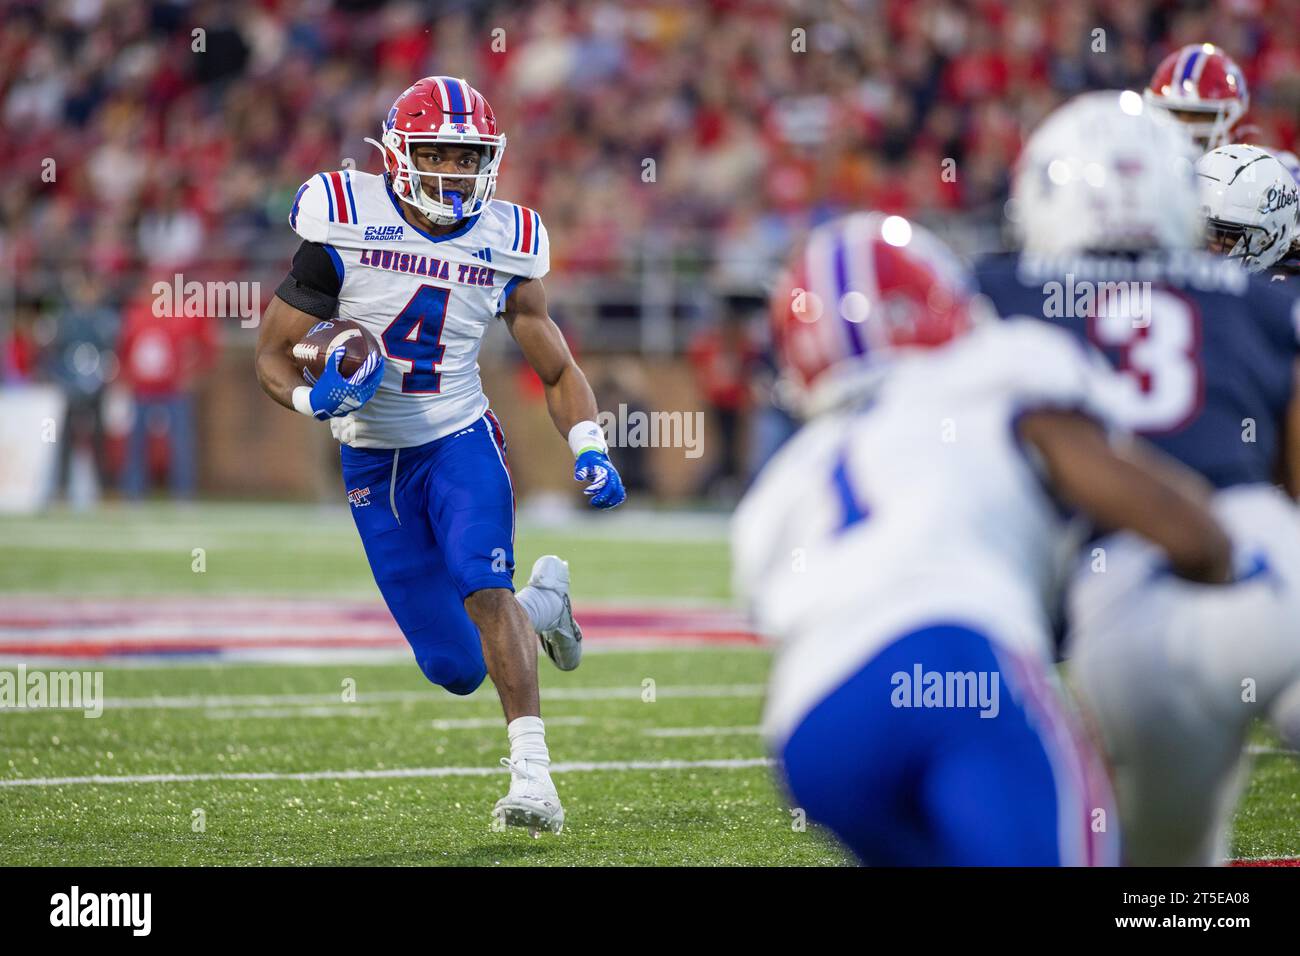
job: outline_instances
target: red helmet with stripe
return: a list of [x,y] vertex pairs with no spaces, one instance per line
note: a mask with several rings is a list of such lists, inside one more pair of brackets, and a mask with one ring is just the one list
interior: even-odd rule
[[[451,224],[481,212],[494,193],[506,137],[499,131],[493,110],[485,97],[462,79],[444,76],[425,77],[406,89],[395,101],[382,127],[381,141],[365,140],[382,151],[389,186],[397,197],[417,208],[436,223]],[[472,174],[446,174],[423,172],[415,167],[412,148],[422,142],[481,147],[478,170]],[[475,188],[469,197],[443,188],[443,180],[474,180]],[[431,192],[422,186],[422,177],[437,187]]]
[[1249,108],[1249,94],[1243,73],[1235,61],[1212,43],[1188,44],[1169,55],[1160,63],[1144,95],[1148,103],[1166,110],[1188,126],[1194,140],[1205,150],[1213,149],[1231,142],[1233,129]]
[[868,387],[890,360],[903,352],[938,347],[970,331],[980,311],[974,281],[959,259],[931,233],[901,217],[874,213],[857,213],[816,228],[792,258],[771,300],[774,341],[785,384],[794,390],[804,413],[813,414],[837,405]]

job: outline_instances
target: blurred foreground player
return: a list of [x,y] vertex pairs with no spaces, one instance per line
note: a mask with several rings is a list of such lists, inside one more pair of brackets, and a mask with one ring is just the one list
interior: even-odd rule
[[[1299,421],[1294,408],[1300,313],[1281,287],[1242,269],[1242,259],[1217,258],[1196,248],[1204,233],[1192,145],[1181,128],[1150,110],[1137,93],[1113,91],[1081,95],[1047,118],[1027,142],[1013,178],[1013,206],[1025,247],[1020,255],[994,257],[978,267],[981,289],[1010,322],[1030,318],[1060,326],[1103,355],[1121,373],[1113,407],[1121,424],[1204,477],[1215,489],[1212,510],[1234,542],[1234,582],[1231,587],[1201,588],[1169,576],[1164,555],[1134,535],[1100,532],[1078,559],[1069,587],[1069,655],[1077,689],[1105,742],[1121,811],[1125,862],[1137,865],[1208,865],[1222,861],[1248,729],[1300,675],[1300,517],[1292,501],[1273,484],[1294,468]],[[1231,244],[1261,255],[1286,240],[1286,231],[1253,226]]]
[[[377,584],[429,680],[458,695],[470,694],[490,673],[503,705],[511,749],[509,794],[497,803],[495,814],[503,823],[559,832],[565,816],[550,776],[536,669],[538,639],[562,671],[579,665],[582,635],[569,606],[567,564],[552,555],[538,559],[526,588],[514,594],[514,501],[503,432],[483,391],[476,362],[482,335],[499,314],[543,383],[552,419],[576,456],[575,474],[596,508],[612,508],[625,498],[621,481],[607,454],[593,393],[549,314],[541,279],[550,268],[547,230],[535,211],[492,198],[506,141],[485,98],[461,79],[427,76],[399,96],[382,127],[383,176],[348,170],[318,174],[300,187],[288,219],[303,241],[261,327],[256,366],[262,387],[280,404],[329,423],[341,449],[348,499]],[[291,355],[292,347],[315,323],[337,315],[369,327],[385,353],[344,379],[335,360],[313,386],[305,386]]]
[[1109,373],[1091,362],[1070,336],[1036,323],[979,323],[972,277],[934,237],[900,217],[861,214],[818,228],[795,257],[772,302],[778,358],[811,421],[774,456],[737,512],[732,543],[738,590],[747,595],[759,629],[781,641],[765,713],[765,734],[782,765],[793,805],[827,826],[866,863],[882,865],[1079,865],[1115,863],[1116,851],[1105,772],[1064,711],[1052,678],[1049,611],[1067,530],[1063,503],[1110,527],[1135,529],[1159,544],[1178,573],[1197,580],[1220,581],[1228,573],[1228,543],[1197,497],[1110,444],[1104,395]]

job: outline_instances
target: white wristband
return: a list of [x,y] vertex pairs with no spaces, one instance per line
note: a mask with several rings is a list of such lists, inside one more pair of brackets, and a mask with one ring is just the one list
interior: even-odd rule
[[312,389],[307,386],[297,386],[292,393],[292,399],[293,407],[299,412],[309,417],[315,418],[315,414],[311,405],[310,398]]
[[578,423],[572,427],[568,435],[568,443],[575,458],[579,457],[584,451],[594,449],[603,452],[607,452],[608,448],[603,432],[599,425],[593,421],[587,420]]

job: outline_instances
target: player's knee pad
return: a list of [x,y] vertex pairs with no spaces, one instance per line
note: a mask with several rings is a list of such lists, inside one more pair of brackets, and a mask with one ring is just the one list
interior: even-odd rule
[[426,651],[417,656],[417,662],[425,676],[430,682],[443,687],[451,693],[461,696],[469,695],[480,686],[488,673],[481,655],[476,656],[453,646]]

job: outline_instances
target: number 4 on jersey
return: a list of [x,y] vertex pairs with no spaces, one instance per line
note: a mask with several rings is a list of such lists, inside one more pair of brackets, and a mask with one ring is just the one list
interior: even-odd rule
[[436,367],[443,359],[445,347],[441,342],[450,290],[424,284],[384,331],[382,338],[388,356],[411,363],[411,370],[403,374],[402,389],[403,393],[437,394],[440,390],[440,375]]

